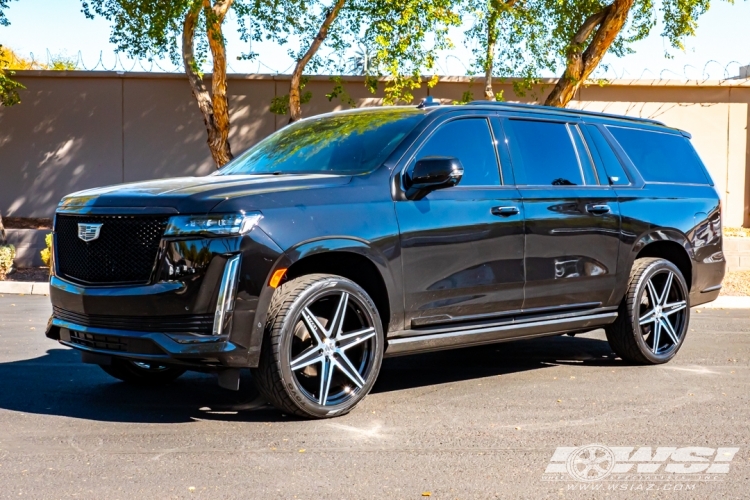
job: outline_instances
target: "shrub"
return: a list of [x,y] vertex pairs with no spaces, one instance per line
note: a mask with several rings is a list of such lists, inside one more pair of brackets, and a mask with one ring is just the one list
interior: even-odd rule
[[40,251],[40,255],[41,253],[41,258],[45,266],[50,266],[51,251],[52,241],[52,233],[48,233],[45,238],[46,248]]
[[16,253],[15,247],[12,245],[2,245],[0,248],[0,279],[4,279],[7,274],[9,273],[12,268]]

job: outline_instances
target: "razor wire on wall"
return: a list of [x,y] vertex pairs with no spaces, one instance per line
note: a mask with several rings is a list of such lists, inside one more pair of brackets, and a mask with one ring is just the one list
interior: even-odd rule
[[[42,58],[32,53],[26,58],[19,58],[15,53],[10,53],[8,58],[12,68],[20,70],[75,70],[86,71],[182,73],[184,68],[167,59],[133,59],[116,52],[107,57],[101,50],[97,59],[85,58],[80,50],[74,56],[54,55],[48,50]],[[677,70],[670,68],[655,69],[645,68],[638,72],[632,72],[624,68],[616,68],[612,63],[600,65],[592,75],[591,79],[605,82],[615,80],[668,80],[699,81],[747,78],[741,69],[749,64],[734,61],[724,64],[715,60],[709,60],[701,68],[687,63]],[[293,62],[284,68],[273,63],[268,64],[259,58],[251,62],[243,62],[242,72],[232,66],[231,62],[227,61],[227,72],[231,74],[288,74],[295,67]],[[448,54],[436,61],[436,68],[439,75],[471,76],[468,62],[453,54]],[[542,77],[553,77],[558,76],[550,74]]]

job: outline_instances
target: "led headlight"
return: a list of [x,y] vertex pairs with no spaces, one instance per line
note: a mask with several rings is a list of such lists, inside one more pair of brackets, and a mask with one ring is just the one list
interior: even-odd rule
[[263,216],[260,212],[249,212],[247,213],[223,214],[213,214],[202,216],[174,216],[170,218],[166,229],[165,236],[177,236],[197,234],[202,234],[223,236],[240,235],[250,232]]

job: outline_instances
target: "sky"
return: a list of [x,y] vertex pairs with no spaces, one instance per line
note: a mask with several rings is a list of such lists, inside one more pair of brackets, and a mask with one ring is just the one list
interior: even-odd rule
[[[750,17],[750,0],[738,0],[734,5],[714,0],[708,12],[699,18],[696,36],[685,39],[685,51],[670,50],[673,58],[667,59],[664,54],[669,44],[659,36],[661,29],[657,26],[648,38],[632,45],[635,53],[622,58],[607,54],[603,62],[608,69],[599,71],[599,76],[609,78],[688,79],[719,79],[739,75],[739,66],[750,65],[750,31],[747,27],[747,21]],[[91,20],[82,15],[80,0],[13,0],[5,13],[11,23],[10,27],[0,27],[0,43],[11,48],[23,57],[32,57],[46,63],[50,55],[62,54],[75,59],[80,58],[80,65],[86,69],[141,71],[176,70],[169,61],[161,61],[158,65],[130,60],[126,57],[116,55],[114,46],[109,42],[110,28],[109,22],[101,18]],[[250,50],[249,44],[240,40],[234,28],[237,20],[229,19],[226,29],[229,71],[239,73],[291,73],[293,62],[287,53],[287,49],[268,42],[253,45],[251,49],[261,55],[256,61],[237,61],[237,56]],[[470,49],[464,46],[461,28],[450,32],[456,48],[441,55],[438,61],[438,74],[465,75],[471,59]]]

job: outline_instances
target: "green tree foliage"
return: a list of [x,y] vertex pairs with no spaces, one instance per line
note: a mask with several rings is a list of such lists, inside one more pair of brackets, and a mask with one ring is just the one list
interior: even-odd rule
[[0,45],[0,104],[7,107],[15,105],[21,102],[18,91],[25,88],[22,84],[12,79],[15,73],[6,64],[5,51],[2,45]]
[[472,44],[473,59],[470,74],[484,74],[485,79],[484,98],[488,100],[502,100],[502,95],[495,95],[492,84],[494,75],[502,78],[513,77],[521,79],[513,82],[515,94],[524,95],[538,80],[537,75],[543,70],[555,70],[555,60],[549,56],[549,44],[546,35],[547,26],[543,5],[522,0],[465,0],[460,7],[464,17],[471,20],[470,27],[465,33],[465,42]]
[[685,37],[694,35],[698,18],[709,9],[710,0],[664,0],[658,5],[651,0],[583,0],[572,2],[561,2],[557,0],[530,0],[529,4],[539,2],[538,9],[545,13],[548,25],[541,37],[564,70],[563,74],[546,100],[546,104],[564,107],[599,65],[604,55],[609,51],[619,56],[632,53],[631,44],[648,36],[660,17],[665,28],[661,34],[674,49],[682,49],[682,41]]
[[52,241],[52,233],[50,233],[45,236],[45,248],[40,251],[40,256],[42,261],[44,265],[49,267],[51,263]]
[[561,77],[548,96],[545,104],[564,108],[599,65],[605,54],[611,52],[620,57],[632,52],[632,43],[648,37],[659,18],[665,26],[662,35],[674,49],[682,49],[682,39],[695,33],[698,18],[708,9],[710,0],[664,0],[658,5],[651,0],[464,0],[461,7],[462,16],[474,20],[466,34],[467,41],[473,42],[474,49],[473,74],[485,73],[485,99],[494,99],[491,77],[521,77],[514,85],[516,93],[523,94],[538,82],[538,75],[546,71],[558,72],[563,67]]
[[77,69],[77,59],[66,56],[62,54],[57,55],[52,57],[48,65],[44,65],[44,69],[55,71],[72,71]]
[[[10,59],[2,45],[0,45],[0,104],[7,107],[12,106],[21,102],[18,90],[24,89],[24,86],[11,78],[15,73],[9,69],[8,59]],[[4,12],[7,8],[11,0],[0,0],[0,26],[7,26],[10,24]],[[0,234],[0,243],[4,242],[4,236]],[[0,233],[2,230],[2,224],[0,219]]]
[[10,245],[0,244],[0,280],[4,279],[7,273],[9,273],[13,267],[14,260],[16,255],[16,250],[14,246]]
[[9,22],[4,12],[3,13],[4,9],[7,9],[11,0],[0,0],[0,26],[8,26]]
[[[289,47],[289,54],[296,62],[291,78],[289,94],[273,98],[272,111],[282,114],[290,113],[290,122],[301,118],[301,106],[313,96],[309,91],[303,92],[306,81],[303,74],[322,70],[342,74],[353,62],[321,56],[320,48],[325,45],[328,54],[343,54],[355,46],[360,48],[360,58],[353,63],[359,72],[368,76],[368,88],[374,93],[377,89],[377,76],[387,76],[384,103],[412,102],[412,91],[424,84],[422,74],[434,71],[436,51],[452,47],[447,37],[447,28],[460,24],[460,18],[455,10],[455,0],[307,0],[302,3],[295,1],[279,1],[254,10],[252,18],[258,21],[266,38],[285,45],[291,39],[300,40],[299,47]],[[337,97],[350,106],[354,105],[341,80],[336,80],[332,92],[326,95],[330,100]],[[426,83],[432,87],[438,80],[434,77]]]
[[77,58],[70,57],[62,53],[51,56],[48,63],[43,63],[21,56],[9,47],[3,46],[0,52],[0,67],[9,70],[40,70],[67,71],[76,70],[78,66],[78,62]]
[[[323,69],[339,73],[342,68],[338,67],[335,58],[321,56],[320,50],[324,44],[331,54],[343,54],[351,45],[351,41],[358,31],[362,5],[368,2],[360,0],[335,0],[331,1],[311,0],[280,0],[273,3],[258,4],[247,10],[245,18],[256,21],[265,37],[282,45],[290,44],[290,39],[299,40],[299,45],[288,47],[288,54],[296,62],[291,76],[289,94],[274,97],[271,107],[271,111],[278,114],[290,114],[290,123],[299,120],[302,116],[301,106],[312,98],[311,91],[303,91],[308,81],[304,74]],[[250,38],[247,24],[242,23],[242,33],[245,38]],[[257,54],[247,54],[243,57],[250,60]]]
[[[448,28],[461,25],[461,17],[458,10],[459,4],[453,0],[370,0],[366,11],[367,27],[364,34],[365,45],[375,49],[371,62],[372,67],[377,69],[378,75],[387,77],[384,92],[384,104],[409,103],[413,100],[412,91],[420,87],[424,83],[423,74],[434,74],[426,82],[430,88],[438,82],[434,73],[437,52],[454,47],[448,35]],[[377,79],[368,77],[367,85],[373,93],[377,88]]]

